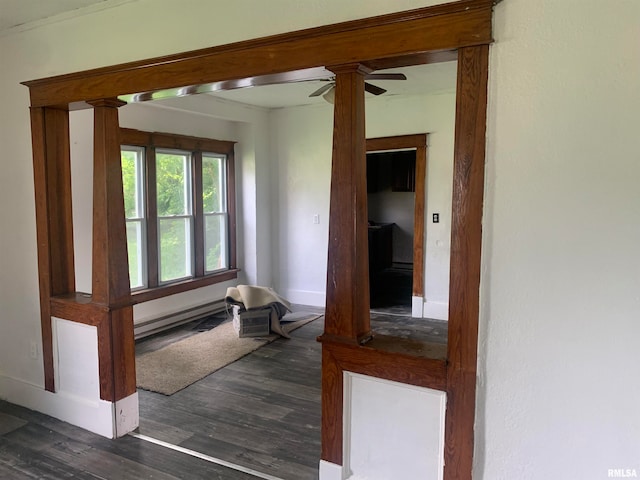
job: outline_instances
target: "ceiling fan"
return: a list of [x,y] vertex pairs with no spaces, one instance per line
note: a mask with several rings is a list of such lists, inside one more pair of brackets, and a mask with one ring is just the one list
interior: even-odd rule
[[[322,86],[310,94],[309,97],[314,97],[323,95],[326,100],[328,94],[331,98],[335,88],[335,76],[327,79],[320,79],[329,82]],[[406,80],[407,78],[403,73],[372,73],[365,76],[365,80]],[[385,93],[387,90],[367,82],[366,81],[364,87],[367,92],[377,96]]]

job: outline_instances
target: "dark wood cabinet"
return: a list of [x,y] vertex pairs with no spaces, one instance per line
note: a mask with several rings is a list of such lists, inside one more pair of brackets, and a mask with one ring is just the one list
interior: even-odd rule
[[396,192],[415,192],[416,174],[415,176],[416,154],[415,150],[403,150],[405,151],[382,152],[367,153],[367,193],[374,193],[389,190]]

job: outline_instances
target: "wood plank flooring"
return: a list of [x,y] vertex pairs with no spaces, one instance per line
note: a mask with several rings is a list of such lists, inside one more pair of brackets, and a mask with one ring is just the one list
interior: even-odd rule
[[[140,390],[140,433],[288,480],[317,480],[320,451],[321,345],[315,340],[323,331],[323,319],[319,319],[293,332],[290,340],[280,339],[259,349],[170,397]],[[441,344],[447,344],[447,322],[384,313],[383,309],[372,314],[372,327],[377,333]],[[170,343],[171,333],[138,343],[137,351],[150,351]],[[176,331],[176,338],[184,338],[189,327],[185,326]],[[323,311],[312,307],[296,306],[295,310]]]
[[0,400],[0,478],[5,480],[62,479],[96,480],[136,480],[143,479],[166,480],[186,479],[219,480],[255,480],[254,476],[223,467],[128,436],[115,440],[110,440],[39,413],[5,402]]
[[[319,319],[294,331],[290,340],[279,339],[175,394],[170,396],[139,390],[141,434],[287,480],[317,480],[320,455],[320,344],[315,340],[323,331],[323,320]],[[0,479],[158,479],[162,480],[191,479],[250,480],[256,477],[128,436],[117,440],[109,440],[39,413],[0,401]],[[376,332],[444,344],[447,338],[447,323],[380,313],[372,313],[372,327]],[[183,326],[176,330],[138,343],[137,350],[149,351],[191,334],[192,326]]]
[[140,433],[152,437],[288,480],[316,479],[320,454],[320,345],[315,339],[323,330],[322,318],[293,331],[291,340],[280,339],[265,346],[169,397],[159,394],[140,390]]

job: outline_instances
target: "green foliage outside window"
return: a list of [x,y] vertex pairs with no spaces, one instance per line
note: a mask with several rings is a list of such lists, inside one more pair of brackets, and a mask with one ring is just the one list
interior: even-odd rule
[[[139,151],[122,150],[121,155],[121,161],[123,184],[125,215],[126,219],[142,218],[141,192],[137,191],[140,187],[138,157]],[[127,244],[130,284],[133,288],[143,286],[141,258],[140,253],[142,239],[142,223],[134,221],[127,221],[126,227],[127,237]]]
[[157,153],[156,158],[157,212],[159,217],[190,214],[190,205],[188,201],[189,172],[187,165],[189,157],[179,154]]
[[136,152],[132,151],[121,151],[121,158],[123,181],[124,202],[125,208],[125,217],[130,218],[137,217],[136,198],[137,173],[136,164]]
[[191,243],[191,222],[185,218],[162,218],[166,217],[191,215],[189,156],[183,154],[163,153],[156,153],[156,173],[157,211],[159,219],[160,275],[160,281],[167,281],[191,275],[190,257]]
[[202,162],[203,176],[203,211],[206,213],[217,213],[221,211],[222,197],[221,185],[222,165],[222,159],[215,157],[210,157],[204,156]]
[[224,240],[226,236],[224,229],[224,225],[220,226],[222,217],[218,215],[212,216],[207,214],[219,214],[224,212],[225,206],[223,186],[224,166],[224,159],[205,155],[202,162],[203,196],[203,209],[205,216],[205,267],[206,271],[212,271],[224,268],[226,264],[223,253]]
[[[193,222],[191,156],[187,153],[164,151],[156,151],[156,205],[158,218],[159,280],[165,282],[193,275]],[[202,181],[204,224],[205,272],[211,272],[228,267],[227,250],[227,223],[225,179],[225,157],[204,154],[202,158]],[[132,287],[143,286],[144,278],[142,261],[145,252],[144,223],[144,194],[143,190],[144,148],[129,147],[121,151],[121,159],[125,213],[127,220],[127,239],[130,281]]]

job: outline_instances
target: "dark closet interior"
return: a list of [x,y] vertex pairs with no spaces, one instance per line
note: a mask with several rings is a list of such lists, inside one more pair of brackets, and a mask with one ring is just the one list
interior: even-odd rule
[[413,268],[413,215],[415,199],[415,176],[416,150],[367,153],[367,186],[369,215],[368,221],[370,295],[372,308],[411,307]]

